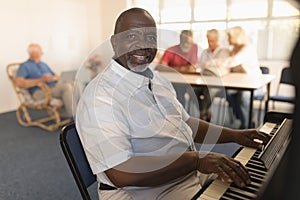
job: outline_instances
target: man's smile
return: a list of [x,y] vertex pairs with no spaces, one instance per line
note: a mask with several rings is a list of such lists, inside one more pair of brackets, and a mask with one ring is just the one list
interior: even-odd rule
[[128,54],[128,58],[129,58],[131,64],[136,65],[142,65],[150,63],[152,60],[151,61],[152,56],[151,52],[150,52],[147,50],[139,50],[137,51],[133,51]]

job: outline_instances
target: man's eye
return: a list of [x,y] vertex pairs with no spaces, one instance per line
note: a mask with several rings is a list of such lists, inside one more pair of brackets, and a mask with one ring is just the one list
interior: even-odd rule
[[131,40],[136,38],[136,35],[134,34],[130,34],[126,36],[128,37],[127,38]]
[[146,38],[148,38],[148,41],[152,42],[156,42],[156,36],[150,35]]

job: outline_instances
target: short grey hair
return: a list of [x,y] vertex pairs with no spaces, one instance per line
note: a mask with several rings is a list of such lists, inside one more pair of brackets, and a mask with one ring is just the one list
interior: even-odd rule
[[209,30],[207,32],[207,36],[211,36],[214,37],[219,38],[219,34],[218,30],[214,29]]
[[36,43],[32,43],[28,45],[27,51],[30,56],[32,53],[33,52],[38,48],[41,49],[40,45]]

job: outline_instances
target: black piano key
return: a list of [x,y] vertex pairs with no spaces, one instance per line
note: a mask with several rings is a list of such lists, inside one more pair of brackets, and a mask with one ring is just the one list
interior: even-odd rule
[[261,162],[261,158],[260,160],[259,156],[254,156],[250,159],[256,161]]
[[250,171],[249,173],[251,177],[252,176],[256,178],[261,180],[262,182],[264,180],[265,176],[263,176],[254,172]]
[[254,192],[250,192],[246,190],[243,189],[245,188],[242,189],[231,187],[227,190],[230,191],[231,191],[231,192],[243,197],[249,199],[249,198],[251,199],[256,197],[256,194]]
[[261,188],[261,184],[259,183],[253,182],[253,181],[248,185],[255,188],[259,188],[257,189]]
[[246,192],[253,193],[253,194],[255,193],[260,189],[258,188],[254,188],[250,186],[248,186],[241,188],[235,185],[233,185],[229,188],[235,188]]
[[224,196],[228,196],[233,198],[237,200],[246,200],[253,199],[252,197],[244,195],[243,193],[239,193],[231,190],[232,189],[228,189],[226,192]]
[[231,198],[223,195],[220,199],[221,200],[236,200],[233,198]]
[[238,198],[236,195],[232,195],[229,191],[228,193],[226,192],[223,196],[228,199],[236,200],[240,200],[242,198]]
[[258,148],[255,153],[252,155],[255,157],[257,157],[261,152],[260,148],[259,150]]
[[258,178],[254,176],[250,176],[250,180],[253,182],[258,184],[262,184],[263,182],[264,181],[260,178]]
[[247,167],[245,168],[249,168],[256,169],[258,171],[259,171],[265,174],[266,172],[267,174],[267,170],[261,163],[253,162],[248,162],[245,166]]
[[256,160],[252,159],[247,162],[249,163],[254,163],[263,167],[264,167],[264,166],[263,162],[262,162],[258,160]]
[[266,174],[268,173],[264,172],[251,168],[252,167],[248,167],[248,171],[250,175],[251,173],[262,178],[264,178],[268,175]]
[[265,169],[261,167],[259,167],[255,165],[251,164],[247,164],[246,167],[248,170],[249,171],[253,171],[263,175],[266,175],[267,173]]

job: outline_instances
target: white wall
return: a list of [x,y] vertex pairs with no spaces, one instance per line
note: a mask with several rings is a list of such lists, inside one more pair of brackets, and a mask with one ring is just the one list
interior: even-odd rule
[[127,1],[125,0],[100,0],[101,8],[101,25],[102,33],[101,38],[102,36],[102,42],[103,42],[111,37],[110,36],[113,34],[114,26],[115,22],[117,18],[127,7]]
[[73,69],[77,69],[89,51],[91,51],[101,39],[101,23],[100,10],[101,8],[99,0],[8,0],[0,0],[0,23],[1,27],[0,48],[0,89],[1,93],[0,98],[0,113],[16,109],[19,104],[6,74],[6,65],[12,62],[21,62],[27,59],[26,49],[29,43],[34,42],[41,44],[44,52],[43,60],[58,74],[62,71]]

